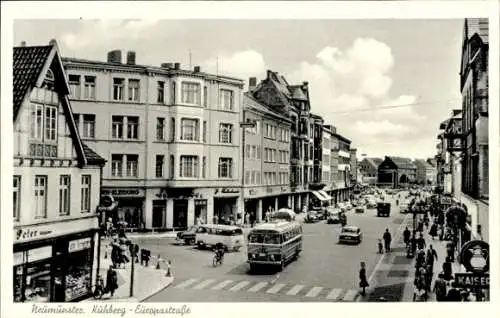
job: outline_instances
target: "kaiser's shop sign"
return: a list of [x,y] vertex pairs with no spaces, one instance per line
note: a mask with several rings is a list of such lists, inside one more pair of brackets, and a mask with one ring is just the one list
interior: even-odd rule
[[467,272],[480,273],[484,273],[489,271],[489,244],[483,241],[477,240],[472,240],[463,245],[460,253],[460,257],[461,263],[465,268]]

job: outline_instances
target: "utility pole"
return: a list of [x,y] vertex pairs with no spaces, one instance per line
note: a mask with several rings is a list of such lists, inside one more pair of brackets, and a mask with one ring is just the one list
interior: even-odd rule
[[129,295],[131,299],[133,297],[134,283],[135,261],[135,244],[133,244],[133,246],[131,250],[131,265],[130,284],[130,290]]

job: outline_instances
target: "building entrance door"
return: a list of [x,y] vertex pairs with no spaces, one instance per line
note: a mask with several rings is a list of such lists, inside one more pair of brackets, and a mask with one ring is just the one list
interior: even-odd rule
[[175,202],[174,203],[173,212],[174,210],[173,221],[174,227],[176,230],[180,230],[187,229],[187,216],[188,204],[188,200],[182,199],[177,199],[173,201]]
[[166,201],[164,200],[155,200],[153,201],[152,222],[152,227],[155,228],[164,228],[165,226],[165,221]]

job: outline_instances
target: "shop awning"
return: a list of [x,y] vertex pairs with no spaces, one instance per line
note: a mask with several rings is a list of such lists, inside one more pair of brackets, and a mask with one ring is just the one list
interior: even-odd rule
[[312,191],[313,195],[319,200],[322,201],[324,201],[329,200],[323,196],[317,191]]
[[327,193],[323,190],[319,190],[318,192],[328,200],[332,200],[333,198]]

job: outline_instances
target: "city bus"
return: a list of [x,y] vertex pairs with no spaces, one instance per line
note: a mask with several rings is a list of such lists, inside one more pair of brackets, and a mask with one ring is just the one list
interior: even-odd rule
[[251,230],[248,236],[247,248],[248,254],[248,261],[251,272],[261,267],[278,267],[281,272],[288,262],[297,258],[302,250],[302,227],[300,223],[295,221],[279,220],[273,220],[270,222],[257,225]]

